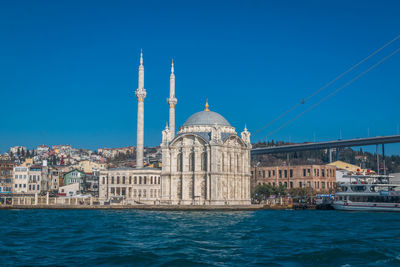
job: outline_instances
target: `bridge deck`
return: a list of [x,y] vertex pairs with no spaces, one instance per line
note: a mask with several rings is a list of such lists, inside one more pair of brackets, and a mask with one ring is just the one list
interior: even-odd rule
[[400,143],[400,135],[395,135],[391,136],[383,136],[353,139],[332,141],[327,142],[309,143],[290,145],[279,146],[260,148],[255,148],[251,150],[251,155],[267,154],[271,154],[293,152],[300,151],[313,150],[348,147],[362,146],[391,143]]

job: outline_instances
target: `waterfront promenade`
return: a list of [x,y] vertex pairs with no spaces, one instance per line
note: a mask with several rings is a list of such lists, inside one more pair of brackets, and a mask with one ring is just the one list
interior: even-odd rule
[[75,204],[68,205],[54,204],[52,205],[40,204],[38,205],[0,205],[0,209],[6,210],[17,209],[43,209],[66,210],[116,210],[133,209],[142,210],[165,211],[210,211],[214,210],[225,211],[247,211],[264,209],[267,207],[264,205],[223,205],[219,206],[201,205],[191,205],[193,206],[185,205],[73,205]]

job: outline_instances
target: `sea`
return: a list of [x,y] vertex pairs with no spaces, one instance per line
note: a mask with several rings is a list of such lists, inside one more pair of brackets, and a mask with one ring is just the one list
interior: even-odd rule
[[267,210],[226,212],[228,211],[144,211],[131,210],[0,210],[0,266],[7,266],[400,266],[400,213],[345,212],[337,211],[301,210]]

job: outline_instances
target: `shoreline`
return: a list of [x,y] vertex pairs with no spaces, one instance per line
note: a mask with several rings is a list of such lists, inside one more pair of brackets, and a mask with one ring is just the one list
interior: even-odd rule
[[170,205],[91,205],[93,206],[85,205],[0,205],[0,210],[25,209],[40,209],[63,210],[119,210],[130,209],[139,210],[162,211],[250,211],[268,209],[265,205],[255,205],[233,206],[198,206],[194,205],[192,206]]

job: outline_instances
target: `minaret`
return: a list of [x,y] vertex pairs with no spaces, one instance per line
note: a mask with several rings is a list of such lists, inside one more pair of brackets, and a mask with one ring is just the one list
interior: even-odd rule
[[144,88],[144,75],[143,56],[142,49],[141,51],[140,58],[140,62],[138,78],[138,87],[135,93],[137,98],[138,103],[137,122],[137,136],[136,159],[136,168],[143,168],[144,165],[143,160],[144,138],[144,100],[146,96],[146,91]]
[[170,140],[172,140],[175,136],[175,105],[177,104],[177,100],[175,97],[175,83],[174,64],[172,59],[171,71],[170,78],[170,96],[167,100],[167,102],[169,105],[169,122]]

